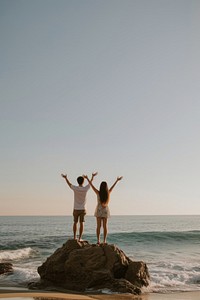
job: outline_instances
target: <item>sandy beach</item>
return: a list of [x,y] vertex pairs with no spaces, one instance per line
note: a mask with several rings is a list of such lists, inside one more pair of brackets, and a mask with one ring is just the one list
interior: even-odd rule
[[183,292],[167,294],[156,293],[152,293],[144,294],[137,296],[129,294],[86,294],[64,293],[57,292],[37,291],[33,291],[24,289],[4,288],[0,288],[0,299],[7,299],[9,298],[13,300],[51,300],[55,299],[63,300],[61,299],[78,300],[90,300],[94,299],[101,300],[112,300],[116,299],[123,300],[200,300],[200,291],[190,292]]

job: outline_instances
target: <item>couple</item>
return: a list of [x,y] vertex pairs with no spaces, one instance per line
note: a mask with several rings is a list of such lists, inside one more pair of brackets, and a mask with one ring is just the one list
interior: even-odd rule
[[[74,212],[73,210],[74,222],[73,227],[74,239],[76,239],[77,226],[78,220],[80,224],[79,233],[79,241],[81,241],[84,227],[84,217],[86,214],[85,206],[86,204],[86,195],[90,187],[91,186],[97,196],[97,204],[95,212],[97,223],[96,233],[97,237],[97,244],[100,245],[100,233],[102,223],[103,225],[103,243],[106,244],[107,232],[107,220],[110,215],[110,213],[108,205],[110,197],[110,194],[113,189],[118,181],[119,181],[123,178],[118,176],[113,185],[109,188],[105,181],[101,182],[99,190],[95,188],[92,182],[97,173],[93,173],[90,180],[87,175],[80,176],[77,178],[78,186],[72,185],[68,179],[67,175],[61,174],[61,175],[66,181],[68,185],[74,192]],[[87,180],[89,184],[83,187],[84,179],[88,179]]]

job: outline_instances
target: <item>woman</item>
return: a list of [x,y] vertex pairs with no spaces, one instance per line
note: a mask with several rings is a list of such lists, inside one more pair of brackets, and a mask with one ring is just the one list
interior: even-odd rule
[[88,181],[97,196],[97,205],[94,216],[95,215],[96,216],[97,224],[96,232],[97,236],[97,243],[99,246],[100,242],[100,231],[102,223],[103,225],[103,231],[104,235],[103,244],[106,244],[107,232],[107,220],[109,216],[110,218],[110,211],[108,205],[110,197],[110,194],[113,189],[118,181],[119,181],[124,177],[117,177],[116,181],[114,183],[109,190],[106,182],[105,181],[101,182],[99,191],[96,189],[92,183],[88,178],[88,176],[84,176]]

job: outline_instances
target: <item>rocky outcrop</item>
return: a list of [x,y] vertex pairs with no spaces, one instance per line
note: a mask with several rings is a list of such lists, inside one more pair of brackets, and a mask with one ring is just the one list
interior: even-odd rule
[[124,252],[115,245],[92,245],[85,241],[83,242],[79,242],[75,240],[68,240],[62,247],[58,249],[37,269],[40,276],[40,281],[29,286],[31,288],[45,288],[58,289],[58,287],[73,291],[82,292],[90,289],[95,290],[106,288],[114,292],[141,294],[141,286],[148,286],[149,282],[149,274],[147,266],[143,261],[135,262],[126,256]]
[[0,263],[0,275],[3,274],[11,274],[13,271],[12,264],[10,263]]

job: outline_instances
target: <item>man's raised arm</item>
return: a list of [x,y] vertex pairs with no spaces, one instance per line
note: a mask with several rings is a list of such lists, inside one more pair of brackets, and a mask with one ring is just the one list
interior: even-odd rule
[[69,181],[66,174],[61,174],[61,175],[66,181],[69,187],[71,188],[72,185]]

